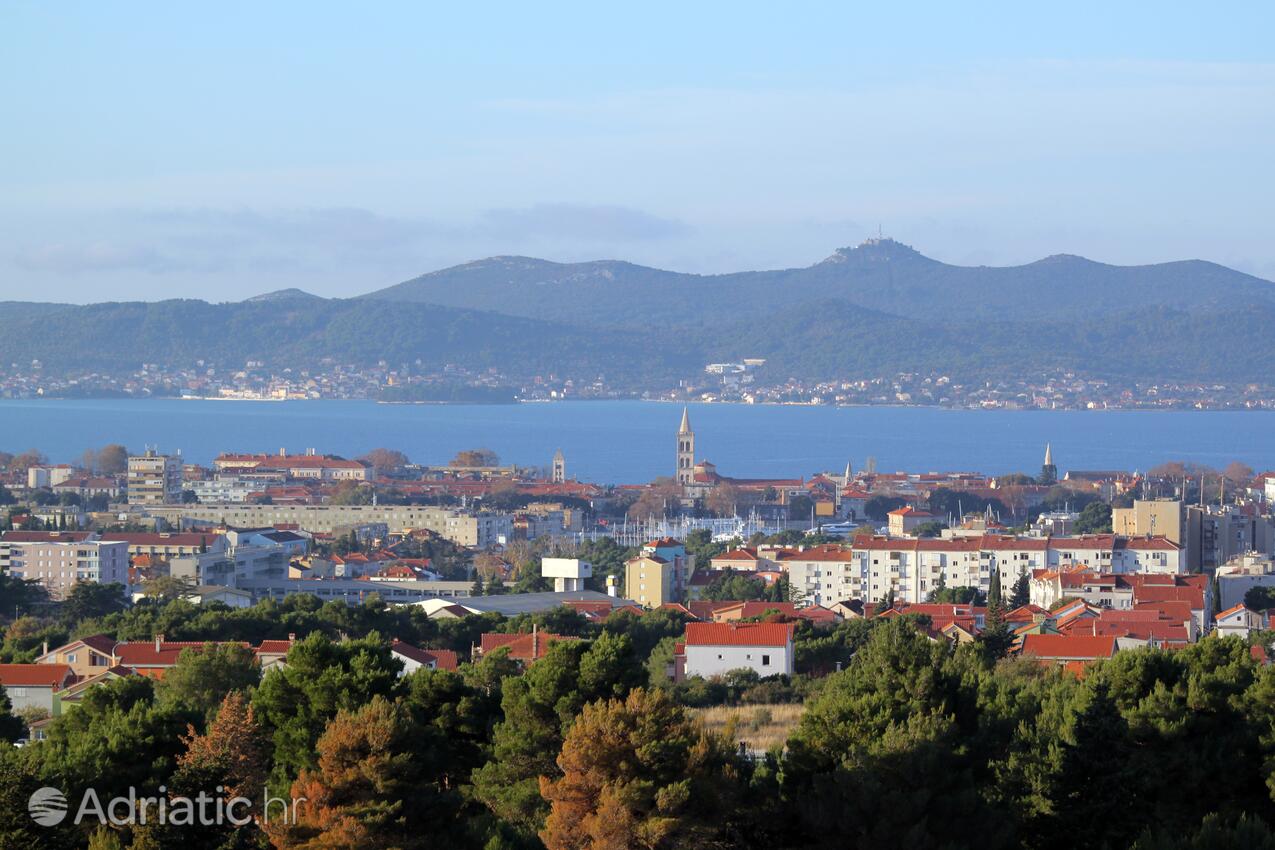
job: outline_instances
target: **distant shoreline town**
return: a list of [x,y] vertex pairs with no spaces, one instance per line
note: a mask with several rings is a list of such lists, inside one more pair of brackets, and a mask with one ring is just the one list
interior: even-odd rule
[[1154,383],[1127,385],[1065,371],[1032,378],[1022,377],[997,381],[961,382],[942,374],[903,373],[857,380],[762,382],[749,363],[709,364],[702,374],[681,379],[676,386],[637,387],[600,380],[586,381],[547,375],[523,381],[496,371],[477,373],[449,367],[436,372],[404,373],[388,368],[337,367],[327,371],[275,370],[250,360],[242,369],[222,370],[205,365],[195,369],[166,368],[153,364],[125,374],[111,375],[98,372],[52,375],[41,369],[0,372],[0,399],[173,399],[257,401],[366,400],[392,404],[512,404],[522,402],[622,400],[773,405],[1012,410],[1275,410],[1275,385],[1252,384]]

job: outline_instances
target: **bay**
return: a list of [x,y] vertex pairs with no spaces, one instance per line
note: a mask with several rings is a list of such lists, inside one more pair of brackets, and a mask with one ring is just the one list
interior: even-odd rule
[[[177,400],[26,400],[0,399],[0,449],[15,452],[37,447],[56,462],[74,462],[86,448],[117,442],[139,451],[148,444],[205,464],[224,451],[263,452],[315,450],[353,458],[380,446],[400,449],[417,463],[443,464],[461,449],[482,447],[494,449],[506,463],[547,467],[556,448],[564,451],[570,476],[601,483],[642,482],[671,473],[681,405],[635,401],[602,401],[485,405],[396,405],[334,400],[278,402]],[[1048,441],[1059,469],[1145,469],[1168,460],[1191,460],[1218,467],[1238,459],[1260,470],[1275,468],[1275,412],[1239,411],[1048,411],[960,410],[908,407],[850,407],[696,404],[690,406],[698,458],[714,461],[722,475],[742,477],[806,477],[819,470],[841,471],[849,460],[857,470],[872,455],[881,471],[1037,472]]]

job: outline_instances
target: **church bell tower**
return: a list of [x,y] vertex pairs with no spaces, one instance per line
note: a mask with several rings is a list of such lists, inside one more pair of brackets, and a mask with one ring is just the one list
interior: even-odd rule
[[694,435],[689,422],[688,409],[684,407],[683,414],[677,437],[677,457],[676,475],[678,482],[684,485],[693,483],[695,459],[694,440]]

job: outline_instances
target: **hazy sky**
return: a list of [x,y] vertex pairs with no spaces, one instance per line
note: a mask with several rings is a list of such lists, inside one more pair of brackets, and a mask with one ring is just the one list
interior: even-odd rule
[[7,3],[0,15],[0,300],[234,299],[292,285],[325,295],[354,295],[445,266],[492,254],[526,254],[561,260],[617,258],[698,273],[808,264],[878,229],[949,263],[1011,264],[1065,251],[1119,264],[1202,257],[1275,279],[1275,4],[1270,3],[1024,3],[640,3],[625,12],[605,3],[307,3]]

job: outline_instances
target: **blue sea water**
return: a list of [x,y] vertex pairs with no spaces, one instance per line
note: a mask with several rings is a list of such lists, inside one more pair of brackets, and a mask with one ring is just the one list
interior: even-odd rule
[[[546,467],[555,449],[563,449],[571,476],[603,483],[646,481],[673,472],[674,436],[681,416],[681,406],[637,401],[536,403],[513,405],[388,405],[359,401],[248,402],[158,399],[154,400],[0,400],[0,449],[15,452],[35,447],[59,463],[76,460],[85,449],[118,441],[135,450],[151,444],[205,464],[222,451],[316,451],[354,457],[376,447],[398,448],[418,463],[443,464],[459,449],[486,447],[495,450],[505,462]],[[798,477],[822,470],[842,470],[848,460],[859,470],[871,455],[881,471],[965,470],[992,473],[1038,470],[1047,440],[1059,469],[1144,469],[1168,460],[1191,460],[1219,467],[1238,459],[1260,470],[1275,467],[1275,413],[1231,411],[990,411],[892,407],[850,408],[713,404],[690,406],[698,457],[716,463],[721,474],[742,477]]]

